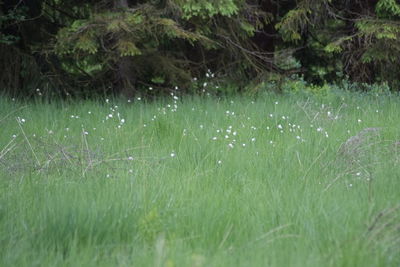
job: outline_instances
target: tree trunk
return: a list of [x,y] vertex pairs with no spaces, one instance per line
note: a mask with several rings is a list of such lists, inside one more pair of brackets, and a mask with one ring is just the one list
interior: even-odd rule
[[[133,97],[135,93],[135,84],[136,80],[134,76],[133,67],[132,57],[126,56],[122,56],[117,63],[117,91],[122,95],[129,98]],[[128,1],[126,0],[114,0],[114,8],[122,10],[129,8]]]
[[133,71],[133,65],[132,58],[125,56],[124,57],[120,57],[120,59],[118,63],[118,74],[117,72],[118,80],[118,93],[119,93],[126,97],[130,98],[134,96],[135,92],[135,79],[132,69]]
[[[272,70],[274,69],[273,58],[275,50],[275,39],[277,36],[277,32],[274,26],[274,23],[263,23],[263,27],[259,32],[258,30],[252,38],[252,40],[258,47],[262,52],[266,52],[271,59],[271,61],[266,63],[266,68]],[[271,13],[275,18],[277,15],[277,7],[275,2],[271,0],[259,0],[255,1],[248,1],[252,4],[258,5],[260,10],[267,13]]]
[[114,8],[118,9],[122,9],[127,8],[129,7],[128,2],[127,0],[114,0]]

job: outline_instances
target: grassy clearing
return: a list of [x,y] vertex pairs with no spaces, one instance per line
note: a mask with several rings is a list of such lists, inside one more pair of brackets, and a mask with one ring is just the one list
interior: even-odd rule
[[242,97],[220,100],[208,98],[167,99],[154,102],[111,100],[106,102],[46,103],[18,103],[4,98],[0,100],[0,260],[1,266],[399,266],[400,178],[400,129],[400,98],[340,93],[321,98],[301,96],[285,96],[269,95],[255,99]]

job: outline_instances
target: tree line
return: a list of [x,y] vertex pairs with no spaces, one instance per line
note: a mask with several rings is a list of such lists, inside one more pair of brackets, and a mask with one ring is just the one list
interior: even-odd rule
[[153,94],[165,92],[169,88],[176,86],[188,91],[193,89],[193,80],[211,72],[219,82],[234,84],[240,90],[250,83],[256,84],[262,81],[275,81],[296,75],[311,83],[332,83],[344,79],[361,83],[388,83],[395,91],[400,85],[400,3],[395,0],[190,0],[90,0],[86,1],[70,0],[0,0],[0,90],[17,95],[30,95],[36,88],[65,95],[79,93],[88,95],[100,92],[121,93],[129,97],[153,87]]

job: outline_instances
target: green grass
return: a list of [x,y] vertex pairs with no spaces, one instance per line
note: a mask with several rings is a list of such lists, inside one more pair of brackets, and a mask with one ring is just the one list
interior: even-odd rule
[[[395,209],[400,203],[400,146],[393,144],[400,139],[400,98],[344,93],[332,93],[325,97],[265,95],[256,99],[241,97],[219,100],[208,98],[185,98],[176,101],[177,110],[173,98],[149,103],[135,100],[130,103],[122,100],[44,103],[40,101],[24,103],[1,98],[0,106],[0,266],[352,266],[400,266],[400,260],[400,209]],[[351,148],[345,147],[344,142],[367,127],[381,127],[378,134]]]

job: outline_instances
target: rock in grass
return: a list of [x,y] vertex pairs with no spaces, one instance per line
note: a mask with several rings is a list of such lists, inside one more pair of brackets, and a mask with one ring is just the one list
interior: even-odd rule
[[339,152],[343,155],[353,158],[360,156],[360,155],[366,146],[370,145],[375,138],[379,136],[380,136],[380,132],[381,128],[366,128],[362,130],[359,133],[354,136],[351,137],[342,144],[339,150]]

